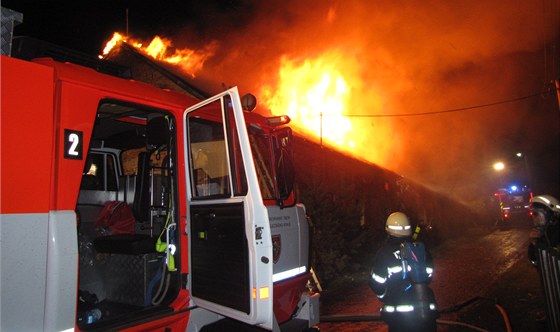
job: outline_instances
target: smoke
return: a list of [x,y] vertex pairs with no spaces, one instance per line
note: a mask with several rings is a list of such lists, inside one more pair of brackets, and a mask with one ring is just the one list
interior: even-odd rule
[[[418,2],[402,1],[291,1],[254,1],[236,2],[208,20],[198,21],[181,32],[178,39],[189,44],[198,43],[200,47],[211,41],[220,43],[218,53],[205,64],[204,72],[198,76],[205,88],[214,92],[221,89],[219,79],[229,86],[238,85],[242,93],[251,92],[260,97],[264,86],[272,89],[279,84],[279,69],[284,58],[295,63],[318,58],[326,53],[337,58],[338,69],[350,83],[350,107],[344,114],[372,116],[351,118],[355,132],[360,132],[354,154],[436,190],[444,191],[466,202],[487,193],[500,184],[490,166],[495,159],[512,157],[518,149],[542,155],[542,132],[552,133],[551,140],[557,156],[559,151],[558,104],[553,93],[544,97],[522,98],[542,92],[544,84],[559,77],[559,55],[549,50],[558,45],[560,34],[560,2],[556,0],[532,1],[481,1],[467,0],[451,1],[431,0]],[[495,103],[496,105],[422,116],[398,116],[445,111]],[[518,101],[497,103],[519,98]]]

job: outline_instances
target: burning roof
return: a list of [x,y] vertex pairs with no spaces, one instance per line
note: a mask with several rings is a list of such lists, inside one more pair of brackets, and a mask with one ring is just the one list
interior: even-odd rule
[[[187,60],[194,54],[185,52],[178,52],[170,58],[164,56],[165,50],[168,44],[164,43],[160,38],[155,39],[159,44],[153,42],[147,48],[143,48],[138,42],[129,43],[124,40],[122,35],[116,33],[108,43],[103,52],[101,59],[107,60],[127,66],[131,71],[131,75],[134,79],[152,84],[163,89],[169,89],[177,92],[184,93],[199,99],[209,98],[210,94],[198,88],[188,79],[185,71],[190,70],[190,77],[194,77],[194,73],[201,68],[202,63],[197,63],[193,60],[182,62],[177,62],[180,56],[184,55]],[[177,63],[182,64],[179,68],[175,67]],[[190,67],[187,62],[193,63]],[[172,66],[167,65],[171,62]]]

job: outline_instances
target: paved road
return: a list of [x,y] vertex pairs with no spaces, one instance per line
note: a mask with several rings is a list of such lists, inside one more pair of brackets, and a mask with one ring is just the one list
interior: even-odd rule
[[[526,250],[528,242],[529,224],[521,227],[491,231],[475,236],[470,236],[448,241],[437,248],[431,249],[434,257],[435,273],[431,286],[434,291],[440,309],[452,307],[486,293],[491,285],[505,272],[517,262],[526,258]],[[368,315],[377,315],[381,305],[365,282],[357,285],[342,296],[333,294],[338,299],[334,300],[329,294],[324,294],[324,301],[321,311],[322,316],[331,315],[347,315],[351,314]],[[324,323],[319,325],[322,332],[336,332],[387,331],[386,325],[377,321]],[[450,331],[454,329],[448,325],[438,325],[438,331]],[[445,315],[442,319],[453,320],[455,316]]]

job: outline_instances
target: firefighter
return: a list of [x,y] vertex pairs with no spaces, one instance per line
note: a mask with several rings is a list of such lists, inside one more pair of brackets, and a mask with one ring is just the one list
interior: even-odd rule
[[537,248],[542,247],[550,249],[557,248],[554,250],[559,250],[560,242],[560,203],[556,198],[549,195],[540,195],[532,198],[531,203],[531,213],[533,220],[533,227],[530,233],[530,242],[528,250],[529,259],[533,265],[537,266]]
[[[385,243],[376,254],[371,272],[371,278],[368,284],[383,304],[381,311],[381,317],[389,327],[389,331],[436,331],[436,319],[438,315],[434,293],[428,286],[432,277],[433,266],[431,257],[421,242],[411,242],[412,228],[407,215],[401,212],[394,212],[387,217],[385,229],[388,235]],[[412,254],[409,247],[415,248]],[[418,258],[413,262],[411,258]]]

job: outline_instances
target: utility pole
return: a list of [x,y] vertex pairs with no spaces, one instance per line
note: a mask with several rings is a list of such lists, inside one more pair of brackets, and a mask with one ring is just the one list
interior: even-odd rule
[[528,162],[526,153],[521,152],[517,152],[516,155],[519,158],[523,158],[524,162],[527,184],[531,189],[533,188],[532,179],[532,178]]
[[556,79],[555,82],[555,84],[557,96],[559,108],[560,111],[560,80],[558,79]]
[[323,145],[322,143],[323,139],[323,114],[321,110],[320,115],[320,146],[322,149]]

